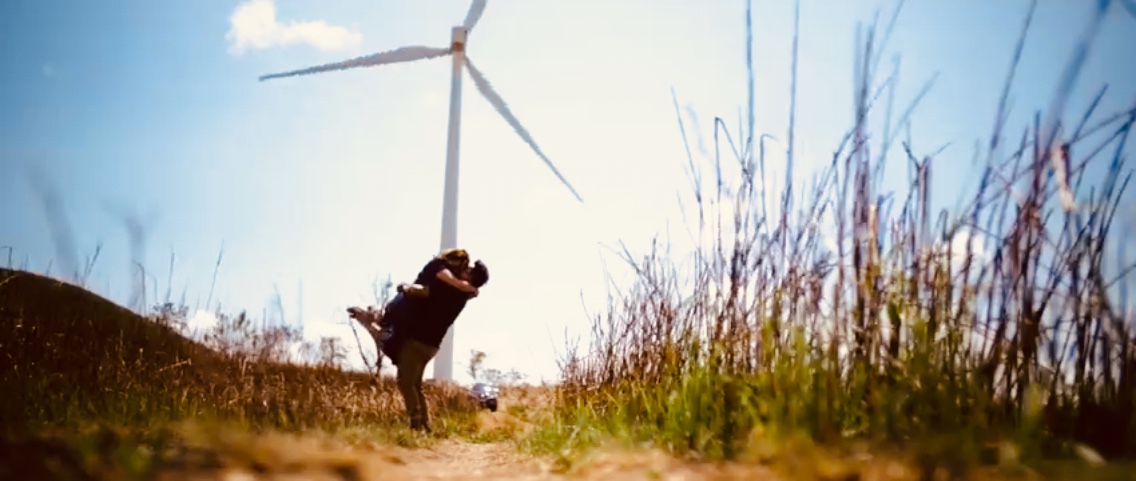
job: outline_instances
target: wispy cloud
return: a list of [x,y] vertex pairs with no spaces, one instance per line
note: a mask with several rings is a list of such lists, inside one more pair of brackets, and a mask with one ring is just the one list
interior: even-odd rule
[[261,49],[298,44],[307,44],[325,51],[338,50],[358,46],[361,42],[361,34],[340,26],[331,25],[323,20],[281,23],[277,18],[276,6],[273,0],[247,0],[239,5],[230,17],[230,29],[225,38],[230,42],[229,53],[235,55],[240,55],[250,49]]

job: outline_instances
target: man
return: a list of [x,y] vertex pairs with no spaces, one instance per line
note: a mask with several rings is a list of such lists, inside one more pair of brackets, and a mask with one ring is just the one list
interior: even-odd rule
[[363,311],[354,307],[347,309],[352,318],[361,322],[375,340],[381,352],[391,358],[398,370],[397,379],[413,429],[429,431],[429,414],[422,388],[422,380],[426,366],[437,353],[443,337],[470,299],[477,296],[481,287],[488,282],[488,270],[479,260],[470,269],[468,253],[461,249],[448,249],[426,264],[413,283],[399,285],[399,294],[381,312],[370,309]]
[[[488,273],[484,264],[479,261],[471,268],[467,267],[460,269],[457,278],[462,282],[448,283],[443,280],[429,287],[428,298],[416,298],[417,308],[405,321],[398,324],[395,336],[404,335],[397,348],[398,385],[405,401],[412,429],[430,431],[428,407],[422,390],[422,384],[425,367],[435,356],[446,333],[463,310],[468,300],[478,295],[477,289],[488,282]],[[439,273],[439,277],[444,278],[445,274]],[[467,286],[473,289],[462,289]]]

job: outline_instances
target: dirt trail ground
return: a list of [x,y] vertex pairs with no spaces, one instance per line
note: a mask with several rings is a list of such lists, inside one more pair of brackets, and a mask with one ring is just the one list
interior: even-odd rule
[[[691,465],[656,452],[623,453],[607,450],[571,465],[564,460],[525,455],[510,441],[476,442],[455,438],[439,439],[429,447],[412,448],[384,445],[347,446],[338,442],[305,437],[274,436],[250,439],[222,441],[207,448],[204,457],[201,453],[184,455],[186,462],[165,467],[155,478],[168,481],[197,481],[212,480],[235,481],[286,480],[290,481],[459,480],[535,481],[540,480],[675,480],[778,479],[761,467]],[[523,433],[531,426],[524,418],[510,413],[509,405],[522,404],[533,410],[547,408],[548,392],[515,399],[503,398],[501,409],[494,413],[483,411],[478,418],[479,430],[484,433],[502,430]],[[201,461],[211,456],[221,458],[217,462]]]
[[548,459],[535,459],[519,454],[514,447],[506,443],[473,444],[453,441],[439,446],[437,451],[412,457],[401,477],[394,477],[394,470],[379,479],[454,480],[489,480],[522,481],[553,480],[626,480],[630,481],[665,480],[771,480],[777,478],[763,468],[756,466],[721,466],[685,464],[658,453],[610,453],[598,455],[572,468]]
[[566,470],[567,466],[549,460],[532,458],[521,454],[509,443],[472,443],[465,441],[445,440],[430,448],[409,449],[399,448],[380,449],[370,452],[317,453],[310,450],[295,454],[293,460],[256,466],[231,466],[221,469],[201,470],[169,469],[159,475],[156,479],[186,481],[222,480],[227,481],[282,480],[294,481],[449,480],[491,480],[514,481],[563,480],[677,480],[778,479],[759,467],[723,467],[683,465],[659,455],[609,455]]
[[555,479],[536,463],[518,455],[512,447],[503,443],[481,444],[446,440],[430,448],[407,449],[397,448],[369,450],[327,451],[298,446],[284,458],[265,463],[242,463],[214,468],[168,467],[158,474],[157,479],[195,481],[215,480],[234,481],[275,480],[347,481],[396,480],[516,480]]
[[[1136,470],[1119,469],[1090,476],[1078,465],[1059,476],[1044,477],[1022,466],[1008,470],[989,466],[965,473],[958,471],[951,473],[950,464],[937,463],[928,470],[863,452],[840,456],[787,446],[777,457],[778,470],[756,463],[701,463],[681,460],[657,450],[600,448],[571,461],[553,456],[524,455],[512,441],[474,442],[469,439],[502,439],[496,435],[505,432],[522,437],[530,427],[531,412],[521,408],[508,409],[509,403],[503,399],[503,409],[494,413],[483,411],[477,417],[477,436],[430,438],[404,431],[389,433],[356,432],[252,435],[246,431],[189,425],[180,431],[183,442],[165,445],[161,463],[148,479],[168,481],[279,481],[470,480],[530,481],[557,480],[607,481],[782,480],[864,481],[887,480],[1002,480],[1079,479],[1136,481]],[[72,470],[63,464],[85,463],[81,458],[70,461],[41,452],[48,462],[42,474],[24,479],[132,480],[121,471],[132,464],[124,458],[106,470]],[[525,400],[524,407],[538,411],[546,400],[537,395]],[[60,469],[82,475],[59,476]]]
[[[616,480],[643,481],[810,480],[845,481],[952,479],[948,472],[919,472],[911,466],[884,459],[869,459],[853,468],[847,460],[810,456],[803,451],[787,458],[796,476],[787,477],[776,473],[769,467],[750,463],[696,463],[680,460],[657,450],[598,449],[581,459],[570,461],[550,456],[530,456],[523,453],[511,441],[475,442],[458,438],[437,439],[427,447],[410,448],[380,444],[344,444],[342,439],[318,439],[314,437],[264,436],[255,438],[216,443],[206,448],[226,459],[205,469],[195,469],[192,454],[187,464],[168,466],[156,479],[171,481],[258,481],[262,480],[299,481],[388,481],[464,480],[537,481],[553,480],[612,481]],[[477,418],[478,432],[488,434],[503,431],[523,436],[533,426],[529,421],[551,407],[551,391],[538,388],[501,395],[501,409],[496,412],[481,411]],[[1027,470],[1012,475],[974,472],[960,479],[987,480],[1032,480],[1045,479]],[[1136,480],[1128,476],[1114,479]]]
[[547,470],[539,461],[522,456],[508,443],[472,443],[464,441],[447,440],[430,449],[419,449],[399,459],[406,464],[400,464],[397,469],[390,469],[382,479],[448,480],[452,479],[475,480],[530,480],[549,479]]
[[509,442],[477,443],[455,440],[443,440],[431,447],[414,449],[386,447],[337,453],[300,448],[290,453],[291,460],[279,459],[267,465],[216,469],[205,472],[174,468],[158,475],[156,479],[174,481],[257,481],[261,480],[298,481],[359,481],[390,480],[394,481],[465,480],[535,481],[554,480],[609,481],[622,480],[633,481],[822,480],[826,481],[943,480],[1007,481],[1012,480],[1135,480],[1136,476],[1129,469],[1089,476],[1084,471],[1068,470],[1058,476],[1045,477],[1028,469],[982,469],[965,473],[937,469],[929,472],[921,472],[908,465],[880,460],[869,462],[854,470],[832,469],[822,460],[812,459],[797,465],[798,476],[785,477],[764,466],[741,463],[696,463],[684,462],[655,451],[622,452],[602,450],[572,466],[520,454]]

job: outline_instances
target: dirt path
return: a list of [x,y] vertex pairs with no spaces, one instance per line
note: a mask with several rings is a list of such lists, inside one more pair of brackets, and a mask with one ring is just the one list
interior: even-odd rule
[[[782,479],[765,467],[753,464],[685,462],[656,450],[637,450],[633,452],[600,448],[586,457],[570,463],[566,460],[524,455],[510,442],[476,443],[457,438],[441,439],[429,447],[410,448],[387,445],[347,446],[340,442],[327,443],[305,437],[259,437],[252,440],[214,446],[215,450],[231,455],[231,462],[201,471],[174,466],[156,479],[175,481],[196,481],[213,480],[236,481],[284,480],[292,481],[455,480],[545,481],[550,480],[614,481],[754,480],[758,481]],[[478,430],[486,434],[498,430],[524,434],[532,425],[526,413],[551,405],[547,391],[523,394],[517,399],[502,398],[502,410],[478,413]],[[893,479],[920,479],[914,472],[886,463],[851,477],[815,459],[801,458],[798,463],[813,475],[800,478],[833,480],[856,479],[863,481]],[[530,409],[507,409],[516,403]]]
[[[356,448],[332,447],[293,440],[285,444],[255,448],[250,452],[235,453],[243,460],[220,467],[197,469],[185,466],[170,466],[153,479],[168,481],[363,481],[491,480],[512,481],[623,481],[777,480],[790,479],[835,481],[840,480],[876,481],[893,480],[952,479],[948,471],[921,473],[912,466],[881,459],[854,468],[836,459],[792,455],[796,476],[786,478],[761,465],[742,463],[697,463],[683,461],[654,450],[627,451],[600,449],[571,466],[546,458],[534,458],[521,453],[509,442],[479,443],[447,438],[428,448],[406,448],[383,446]],[[1047,479],[1028,470],[1016,469],[1003,472],[996,469],[981,469],[963,477],[979,481],[1039,480]],[[1131,474],[1088,477],[1079,472],[1050,479],[1136,480]],[[113,475],[97,479],[124,479]]]
[[475,444],[462,441],[446,441],[428,450],[418,450],[408,455],[396,469],[389,468],[384,472],[375,472],[376,477],[363,479],[419,480],[491,480],[514,481],[575,480],[631,481],[744,480],[762,481],[778,479],[770,471],[758,466],[696,464],[684,463],[658,452],[625,453],[621,452],[600,452],[574,466],[559,464],[550,459],[532,458],[519,453],[510,443]]
[[392,447],[369,449],[321,449],[315,446],[295,444],[285,451],[279,445],[265,449],[258,455],[253,455],[258,461],[245,460],[222,467],[207,468],[167,467],[156,478],[165,481],[202,481],[209,480],[240,481],[283,480],[294,481],[450,480],[542,480],[554,475],[536,461],[521,455],[510,445],[499,443],[476,444],[458,440],[445,440],[430,448],[411,449]]
[[[510,445],[503,443],[474,443],[452,440],[446,440],[431,449],[420,449],[407,454],[402,460],[405,464],[400,465],[398,469],[389,471],[387,475],[394,475],[395,471],[404,472],[406,479],[425,480],[512,480],[521,481],[551,479],[548,467],[538,460],[528,458],[520,454]],[[382,479],[404,479],[400,477],[389,477],[383,476]]]
[[511,443],[474,443],[456,440],[442,440],[432,447],[415,449],[388,447],[369,449],[321,449],[310,445],[292,444],[286,452],[272,447],[269,455],[252,455],[261,461],[229,464],[225,467],[199,469],[169,466],[154,478],[167,481],[356,481],[496,480],[509,481],[582,480],[676,481],[685,480],[777,479],[762,469],[683,464],[660,454],[638,453],[634,455],[609,453],[572,467],[545,459],[534,458],[519,453]]

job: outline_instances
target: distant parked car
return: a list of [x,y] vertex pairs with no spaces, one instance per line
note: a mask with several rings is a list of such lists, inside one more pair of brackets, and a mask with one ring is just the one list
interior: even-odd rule
[[471,389],[471,396],[476,399],[480,407],[489,409],[492,412],[497,412],[499,389],[494,383],[478,382],[473,385]]

